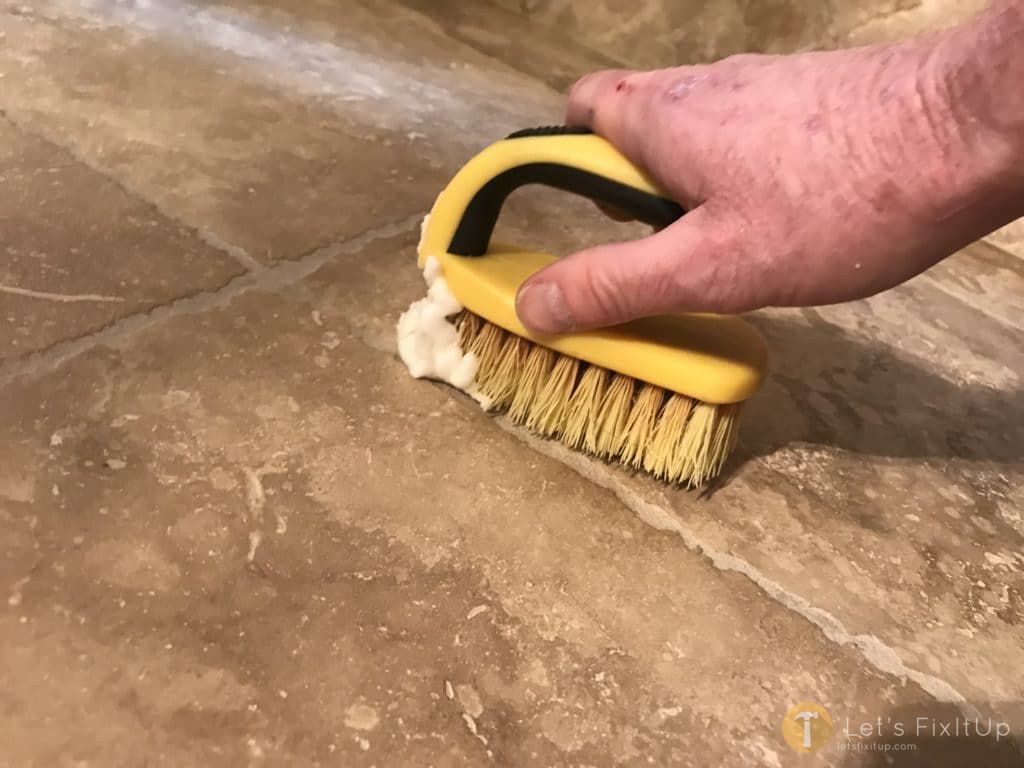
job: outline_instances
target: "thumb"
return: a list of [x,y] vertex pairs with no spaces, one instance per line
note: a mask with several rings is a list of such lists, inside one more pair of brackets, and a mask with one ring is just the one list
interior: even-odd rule
[[747,271],[742,270],[740,251],[729,228],[710,215],[704,206],[690,212],[669,227],[639,240],[597,246],[574,254],[555,263],[526,280],[517,292],[516,309],[521,322],[532,332],[543,334],[563,333],[613,325],[644,316],[686,311],[735,313],[761,306],[758,294],[758,281]]

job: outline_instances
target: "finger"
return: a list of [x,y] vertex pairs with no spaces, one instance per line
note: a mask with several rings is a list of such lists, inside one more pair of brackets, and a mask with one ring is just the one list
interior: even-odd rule
[[644,316],[686,311],[736,313],[765,305],[764,289],[752,270],[743,268],[743,247],[737,243],[729,225],[701,206],[667,228],[644,239],[593,247],[561,260],[528,279],[517,294],[517,312],[524,325],[533,332],[551,334],[609,326]]
[[574,83],[570,90],[566,110],[566,124],[593,128],[595,106],[609,90],[614,90],[617,83],[630,75],[635,74],[635,70],[621,69],[609,69],[596,71],[583,76]]
[[701,77],[691,67],[641,72],[626,70],[604,70],[587,75],[575,84],[568,99],[566,122],[573,125],[585,125],[614,144],[624,155],[687,208],[696,208],[705,198],[705,184],[702,170],[703,158],[691,149],[695,125],[689,111],[680,109],[664,96],[667,88]]
[[648,96],[648,84],[652,73],[629,70],[605,70],[592,73],[581,78],[571,89],[566,109],[566,124],[587,126],[609,140],[635,162],[640,163],[642,159],[641,154],[644,116],[647,112]]

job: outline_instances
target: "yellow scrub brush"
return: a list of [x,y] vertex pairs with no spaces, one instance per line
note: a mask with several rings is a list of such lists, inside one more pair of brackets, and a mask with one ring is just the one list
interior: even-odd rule
[[756,330],[737,317],[697,314],[645,318],[605,329],[552,336],[534,335],[521,324],[514,309],[518,286],[557,257],[490,241],[503,202],[514,189],[527,184],[544,184],[609,204],[655,226],[666,226],[685,213],[607,141],[585,129],[550,127],[522,130],[486,148],[461,169],[437,199],[425,224],[418,251],[420,267],[444,279],[430,293],[444,296],[433,315],[450,315],[448,330],[458,348],[449,370],[461,369],[459,374],[440,376],[468,390],[534,432],[561,440],[568,447],[641,469],[670,482],[699,486],[718,474],[735,443],[742,403],[757,390],[767,366],[766,342]]

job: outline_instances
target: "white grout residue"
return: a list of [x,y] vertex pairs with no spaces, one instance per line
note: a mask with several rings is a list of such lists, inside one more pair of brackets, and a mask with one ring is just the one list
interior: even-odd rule
[[[480,106],[467,97],[467,90],[485,97],[490,83],[475,71],[452,70],[442,62],[410,60],[404,48],[374,40],[341,27],[333,37],[325,37],[299,17],[282,16],[277,20],[255,12],[190,0],[54,0],[51,4],[57,12],[101,26],[136,29],[182,47],[225,53],[242,61],[252,72],[296,92],[337,102],[359,102],[360,110],[345,109],[346,117],[358,119],[376,112],[377,122],[385,117],[396,130],[417,131],[427,121],[464,126],[480,119]],[[516,119],[512,109],[495,100],[491,107],[503,122]],[[524,82],[522,96],[529,99],[531,91]],[[371,23],[372,15],[366,13],[365,25]]]

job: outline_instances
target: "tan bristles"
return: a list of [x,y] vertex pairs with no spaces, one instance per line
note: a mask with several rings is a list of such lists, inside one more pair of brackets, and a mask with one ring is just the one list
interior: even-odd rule
[[509,333],[465,310],[456,320],[463,349],[474,352],[480,362],[475,382],[480,392],[492,400],[494,407],[506,409],[511,420],[543,435],[556,437],[572,448],[617,461],[668,481],[701,486],[720,472],[735,443],[742,404],[716,405],[702,402],[557,353]]
[[596,431],[596,422],[606,386],[608,375],[606,370],[595,366],[587,366],[570,399],[566,426],[561,440],[574,449],[583,448],[588,431]]
[[694,478],[694,483],[699,485],[717,474],[721,469],[725,459],[735,445],[739,409],[738,405],[714,406],[699,402],[691,418],[692,427],[688,429],[680,448],[685,462],[683,469]]
[[605,400],[609,382],[614,379],[614,375],[602,368],[591,366],[590,370],[600,371],[600,388],[594,392],[587,419],[586,430],[584,435],[583,450],[592,454],[599,454],[599,440],[603,426],[608,414],[604,410]]
[[605,397],[600,409],[602,415],[597,437],[596,454],[606,458],[616,457],[620,453],[633,403],[633,395],[635,382],[632,378],[615,374],[606,392]]
[[571,357],[556,355],[556,360],[549,376],[532,404],[525,423],[528,428],[545,435],[561,435],[566,427],[570,398],[575,387],[580,361]]
[[663,408],[644,456],[643,468],[657,477],[668,477],[672,472],[673,467],[686,462],[686,458],[681,448],[683,439],[695,401],[682,395],[672,394]]
[[480,326],[475,335],[470,341],[467,350],[474,353],[478,360],[478,371],[476,379],[482,390],[488,380],[495,375],[500,361],[504,338],[508,334],[499,327],[481,320]]
[[519,423],[524,423],[527,419],[534,401],[549,376],[555,361],[556,353],[544,347],[537,345],[530,345],[530,349],[520,378],[518,387],[508,411],[510,418]]
[[529,352],[530,343],[518,336],[507,333],[494,374],[490,379],[489,386],[485,388],[481,387],[481,391],[491,399],[494,408],[507,408],[511,403],[520,383],[520,379],[527,356]]
[[626,428],[620,458],[622,462],[640,469],[643,465],[643,458],[654,430],[665,394],[663,389],[647,384],[643,384],[633,404]]
[[458,330],[460,339],[460,345],[464,351],[469,351],[480,331],[484,321],[478,316],[469,312],[461,312],[456,319],[456,326]]
[[737,443],[739,428],[739,420],[741,408],[741,404],[732,404],[728,405],[718,406],[716,417],[716,428],[714,432],[714,440],[711,446],[711,454],[715,457],[720,457],[719,464],[713,468],[712,475],[717,474],[723,467],[725,458],[731,453]]

